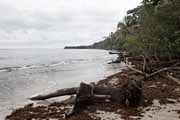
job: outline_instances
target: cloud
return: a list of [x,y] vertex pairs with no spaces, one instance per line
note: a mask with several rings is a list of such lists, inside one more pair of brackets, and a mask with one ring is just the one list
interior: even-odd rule
[[90,44],[94,42],[102,40],[103,37],[108,35],[111,31],[115,30],[117,22],[121,20],[125,14],[126,11],[138,5],[142,0],[67,0],[6,0],[0,0],[0,17],[1,15],[0,24],[0,48],[9,48],[34,47],[62,47],[66,45],[71,45]]

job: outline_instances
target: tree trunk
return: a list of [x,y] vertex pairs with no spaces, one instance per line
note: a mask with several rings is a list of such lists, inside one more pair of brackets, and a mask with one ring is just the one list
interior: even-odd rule
[[[125,104],[125,101],[129,99],[130,105],[137,105],[140,100],[142,96],[142,86],[141,81],[132,80],[128,80],[130,81],[125,85],[119,88],[107,87],[100,87],[95,85],[93,88],[93,93],[92,97],[95,96],[102,96],[100,95],[110,96],[111,100],[121,103],[121,104]],[[76,94],[80,87],[75,87],[71,88],[63,89],[58,90],[55,92],[44,95],[40,95],[29,98],[32,100],[43,100],[56,97],[67,95],[71,95]],[[138,99],[137,101],[132,97],[137,96],[134,98]],[[136,101],[138,103],[133,103]],[[87,98],[87,95],[86,96]]]
[[110,99],[113,101],[117,102],[121,104],[124,104],[128,106],[137,106],[141,103],[143,99],[142,92],[142,86],[141,81],[131,80],[129,80],[127,84],[126,84],[120,88],[106,87],[101,87],[90,84],[81,83],[79,87],[70,88],[64,89],[59,90],[53,93],[51,93],[44,95],[40,95],[30,98],[32,100],[43,100],[55,97],[67,95],[71,95],[75,94],[77,96],[74,96],[62,102],[62,103],[69,104],[67,103],[73,104],[73,107],[69,111],[65,113],[65,117],[68,117],[77,113],[82,109],[81,105],[82,106],[84,107],[85,105],[90,104],[95,100],[93,99],[100,98]]

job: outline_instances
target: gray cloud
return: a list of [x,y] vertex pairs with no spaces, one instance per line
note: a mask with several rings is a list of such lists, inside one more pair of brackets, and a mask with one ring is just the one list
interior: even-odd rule
[[125,14],[125,11],[138,5],[142,0],[67,0],[19,0],[0,0],[0,17],[1,15],[0,24],[0,48],[23,47],[62,47],[66,45],[71,45],[90,44],[94,42],[102,40],[103,37],[108,35],[111,31],[115,30],[117,22],[122,19]]

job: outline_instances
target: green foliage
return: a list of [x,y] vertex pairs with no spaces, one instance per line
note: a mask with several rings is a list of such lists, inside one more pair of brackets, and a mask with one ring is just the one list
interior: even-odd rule
[[124,43],[122,47],[126,50],[130,52],[129,53],[133,55],[137,55],[143,52],[144,48],[144,47],[143,43],[139,41],[137,37],[132,36],[128,36],[130,37],[127,37],[127,42]]
[[170,58],[168,59],[180,57],[180,4],[180,0],[143,0],[141,5],[133,9],[128,11],[126,16],[125,16],[123,21],[118,23],[117,27],[117,31],[114,31],[116,32],[110,34],[110,36],[105,39],[102,43],[96,46],[100,45],[107,49],[121,49],[126,50],[131,53],[135,55],[142,54],[146,56],[155,56],[161,58]]
[[121,23],[121,30],[122,34],[125,30],[127,32],[126,33],[124,45],[120,46],[119,47],[123,48],[134,54],[142,54],[146,56],[158,56],[159,58],[163,57],[162,58],[166,57],[171,58],[179,57],[180,51],[180,17],[179,19],[180,13],[180,1],[178,0],[143,0],[142,5],[137,7],[132,10],[129,10],[127,15],[125,18],[124,24]]

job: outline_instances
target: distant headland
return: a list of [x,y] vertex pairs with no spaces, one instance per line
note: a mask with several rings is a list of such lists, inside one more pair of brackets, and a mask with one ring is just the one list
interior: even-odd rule
[[65,46],[64,49],[92,49],[94,48],[90,45],[88,46]]
[[95,43],[91,45],[87,45],[73,46],[65,46],[64,49],[99,49],[114,50],[118,50],[119,49],[117,45],[116,41],[112,41],[111,39],[105,39],[105,40],[98,42]]

